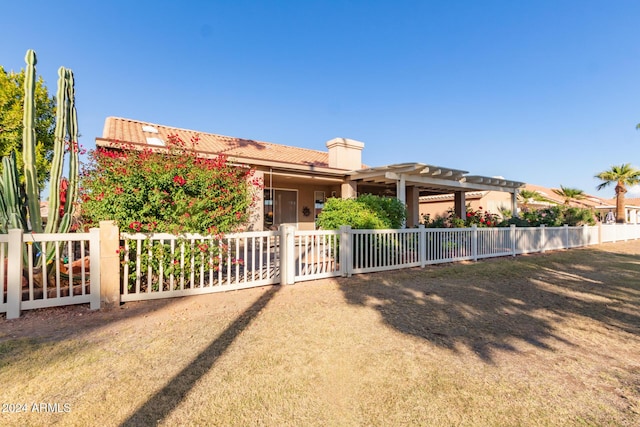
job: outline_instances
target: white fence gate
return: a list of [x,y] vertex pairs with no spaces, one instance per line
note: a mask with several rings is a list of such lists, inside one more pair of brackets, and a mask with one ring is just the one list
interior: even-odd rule
[[187,234],[182,236],[160,233],[150,234],[120,234],[123,241],[122,295],[120,301],[131,301],[191,295],[240,289],[280,283],[280,233],[271,231],[228,234],[220,239],[196,234]]

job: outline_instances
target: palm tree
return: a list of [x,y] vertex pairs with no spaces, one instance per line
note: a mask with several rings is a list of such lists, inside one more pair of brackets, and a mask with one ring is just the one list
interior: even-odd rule
[[603,181],[603,182],[596,187],[599,190],[615,183],[616,203],[616,223],[624,223],[626,219],[624,196],[627,191],[626,186],[632,186],[640,183],[640,171],[627,163],[619,166],[613,166],[608,170],[595,175],[595,177]]
[[524,209],[528,209],[530,203],[534,201],[542,202],[546,202],[550,201],[538,192],[539,191],[522,189],[518,192],[518,197]]
[[580,200],[585,198],[585,195],[583,191],[578,189],[565,187],[564,188],[561,184],[560,189],[553,189],[552,191],[556,194],[564,199],[564,205],[568,206],[572,200]]

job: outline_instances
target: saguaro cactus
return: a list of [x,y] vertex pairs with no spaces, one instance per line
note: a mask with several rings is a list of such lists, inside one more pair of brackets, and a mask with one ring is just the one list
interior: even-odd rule
[[23,153],[24,167],[25,189],[27,201],[28,213],[28,217],[30,224],[30,229],[35,232],[42,232],[42,222],[40,212],[40,205],[39,190],[36,167],[35,150],[36,141],[35,120],[35,95],[36,75],[35,66],[37,62],[35,51],[29,49],[26,54],[25,59],[26,64],[24,90],[23,141]]

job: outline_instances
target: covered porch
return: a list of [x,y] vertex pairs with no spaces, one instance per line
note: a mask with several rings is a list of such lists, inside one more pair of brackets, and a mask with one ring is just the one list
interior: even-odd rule
[[406,227],[413,227],[418,225],[420,221],[419,212],[419,196],[428,196],[442,194],[454,194],[454,210],[457,216],[464,219],[466,212],[466,206],[465,193],[476,191],[495,191],[506,192],[510,194],[512,212],[517,212],[517,196],[519,189],[525,183],[506,179],[499,177],[490,177],[475,175],[469,175],[467,171],[420,163],[404,163],[378,167],[374,167],[351,172],[349,182],[353,196],[366,193],[396,197],[407,205],[408,211]]

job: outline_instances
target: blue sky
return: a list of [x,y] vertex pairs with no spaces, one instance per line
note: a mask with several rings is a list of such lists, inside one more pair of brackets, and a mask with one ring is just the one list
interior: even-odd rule
[[640,168],[640,132],[634,129],[640,118],[640,2],[634,0],[428,1],[276,1],[215,0],[209,1],[57,1],[9,2],[3,5],[4,20],[0,30],[0,64],[10,71],[23,68],[26,49],[34,49],[38,56],[38,73],[54,93],[59,65],[74,70],[81,143],[92,149],[107,116],[117,116],[207,132],[323,150],[326,141],[338,136],[364,141],[363,161],[371,166],[408,162],[422,162],[551,187],[572,187],[603,197],[613,197],[613,188],[597,192],[595,174],[615,164],[630,163]]

